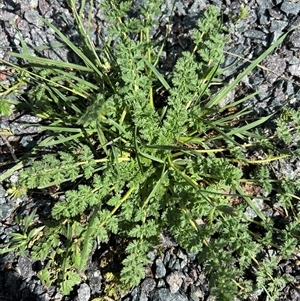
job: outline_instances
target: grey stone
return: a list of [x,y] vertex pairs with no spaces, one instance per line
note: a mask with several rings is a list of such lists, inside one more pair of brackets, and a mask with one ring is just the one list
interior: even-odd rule
[[[245,212],[245,216],[247,216],[249,218],[253,219],[258,216],[257,215],[251,207],[247,207],[246,211]],[[258,209],[260,211],[262,211],[264,203],[265,202],[261,199],[253,199],[252,201]]]
[[186,260],[182,260],[180,264],[180,268],[183,269],[187,266],[188,262]]
[[150,278],[145,278],[147,279],[144,279],[141,285],[141,290],[145,292],[147,295],[156,287],[156,283],[154,279]]
[[139,301],[148,301],[148,297],[146,296],[145,292],[141,291],[139,298]]
[[45,291],[45,289],[39,280],[35,280],[35,287],[33,291],[34,294],[39,295],[43,294]]
[[28,257],[24,256],[20,256],[18,260],[18,267],[20,275],[25,278],[31,278],[35,273],[32,269],[32,263]]
[[181,266],[180,259],[176,259],[176,261],[174,265],[173,264],[172,269],[177,270],[177,271],[181,270]]
[[77,291],[78,295],[78,300],[81,301],[89,301],[91,294],[91,290],[88,284],[84,283],[82,283]]
[[163,279],[159,279],[159,280],[157,284],[157,288],[161,288],[166,286],[165,281]]
[[300,10],[300,3],[287,1],[284,1],[281,6],[280,8],[281,10],[282,11],[288,15],[290,14],[293,15],[298,15],[298,14]]
[[172,255],[169,257],[171,257],[168,263],[168,268],[172,269],[177,259],[176,256]]
[[162,260],[159,257],[155,262],[156,270],[155,268],[155,273],[158,278],[162,278],[165,277],[166,273],[166,269],[164,265]]
[[38,301],[50,301],[51,300],[51,296],[47,293],[43,293],[45,294],[40,295]]
[[265,9],[261,8],[258,8],[258,10],[257,14],[259,22],[261,25],[265,25],[268,24],[269,20],[269,18],[266,14],[266,13]]
[[135,287],[131,293],[132,300],[130,301],[138,301],[140,296],[140,291],[139,287]]
[[45,15],[49,9],[49,4],[45,1],[47,0],[39,0],[38,5],[39,10],[42,15]]
[[6,192],[2,185],[0,185],[0,205],[3,204],[7,203],[6,202],[5,195],[6,197]]
[[249,30],[244,33],[244,36],[249,38],[254,39],[265,40],[266,38],[266,36],[262,31],[253,29],[254,30]]
[[159,288],[161,289],[156,289],[151,296],[151,299],[149,300],[156,301],[189,301],[187,297],[179,293],[174,293],[176,294],[171,293],[170,290],[169,290],[165,288]]
[[288,67],[288,71],[292,74],[290,75],[296,76],[300,76],[300,65],[292,65]]
[[272,1],[273,0],[256,0],[257,3],[260,8],[265,9],[272,8],[274,5]]
[[270,32],[279,32],[279,34],[281,34],[284,28],[287,27],[288,23],[287,21],[277,20],[273,20],[271,21]]
[[164,260],[163,260],[165,267],[167,265],[170,259],[170,251],[168,251],[165,253]]
[[180,248],[176,253],[178,258],[182,259],[183,260],[187,260],[187,255],[183,253],[183,252]]
[[284,84],[286,84],[286,89],[285,91],[288,96],[294,95],[295,92],[293,84],[289,81],[288,81]]
[[300,58],[296,58],[298,57],[291,55],[293,56],[288,57],[286,61],[289,63],[287,64],[294,65],[300,64]]
[[9,203],[10,204],[2,204],[0,207],[0,221],[4,221],[8,219],[12,214],[12,213],[14,210],[14,209],[13,205]]
[[32,148],[33,144],[33,140],[31,136],[23,136],[20,141],[19,143],[25,148]]
[[192,5],[190,8],[188,12],[190,14],[194,14],[199,13],[199,11],[203,10],[207,5],[205,0],[196,0],[192,2],[191,1]]
[[89,268],[87,274],[88,276],[90,289],[91,289],[93,293],[100,293],[101,291],[101,282],[102,278],[101,271],[92,265],[91,264],[90,270]]
[[181,286],[183,282],[182,275],[183,277],[182,273],[180,273],[177,271],[173,272],[171,274],[167,276],[166,281],[168,284],[170,288],[171,293],[177,293]]
[[268,70],[264,70],[264,75],[266,80],[272,84],[279,78],[277,77],[281,75],[284,73],[286,66],[286,60],[278,55],[270,55],[263,61],[263,65],[267,68],[274,72],[274,69],[276,73],[271,72],[273,73],[266,71]]
[[300,48],[300,30],[296,30],[290,35],[289,40],[289,44],[292,46],[290,47]]
[[36,27],[40,27],[44,24],[43,23],[39,17],[39,15],[37,11],[35,10],[28,10],[30,11],[25,11],[24,16],[24,17],[28,22],[29,23],[35,25]]
[[271,8],[269,9],[268,10],[268,11],[271,17],[275,18],[276,19],[280,19],[282,18],[282,14],[279,14],[281,13],[277,10]]

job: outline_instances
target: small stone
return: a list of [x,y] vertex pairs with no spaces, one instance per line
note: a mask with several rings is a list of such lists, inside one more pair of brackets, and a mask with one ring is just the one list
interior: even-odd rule
[[249,30],[245,32],[244,35],[246,37],[253,39],[265,40],[266,38],[266,36],[262,31],[258,30]]
[[266,70],[264,71],[264,75],[267,81],[272,84],[276,81],[278,77],[284,73],[286,66],[286,60],[278,55],[270,55],[263,61],[263,65],[267,68],[271,70],[276,70],[276,74],[274,73],[269,72]]
[[28,10],[30,11],[25,11],[24,16],[24,17],[28,22],[29,23],[35,25],[36,27],[40,27],[44,24],[43,23],[39,17],[39,15],[37,11],[33,10]]
[[292,15],[298,15],[298,14],[300,10],[300,5],[299,1],[297,4],[296,2],[284,1],[281,6],[280,9],[282,11],[287,15],[291,14]]
[[171,255],[171,257],[168,263],[168,268],[172,269],[175,263],[177,258],[175,257],[177,256]]
[[181,264],[179,259],[176,259],[176,261],[174,265],[173,264],[172,269],[179,271],[181,270]]
[[90,289],[91,289],[93,293],[100,293],[102,288],[101,283],[102,277],[101,273],[99,269],[96,269],[92,266],[88,271],[87,273],[88,275]]
[[177,252],[177,257],[183,260],[187,260],[187,255],[183,253],[181,249],[180,248]]
[[89,285],[85,283],[82,283],[77,291],[78,295],[78,301],[88,301],[90,300],[91,292]]
[[165,254],[163,262],[165,266],[167,265],[170,259],[170,251],[167,251]]
[[20,141],[19,143],[25,148],[32,148],[34,145],[33,140],[31,136],[23,136]]
[[154,279],[150,278],[146,278],[146,280],[145,278],[141,285],[141,290],[145,292],[147,295],[156,287],[156,283]]
[[180,288],[183,282],[183,279],[181,277],[181,273],[180,273],[176,271],[167,276],[167,277],[166,281],[169,285],[171,293],[177,293]]
[[4,221],[8,219],[12,214],[14,210],[14,207],[10,204],[2,204],[0,207],[0,221]]
[[268,24],[269,20],[269,18],[266,14],[266,13],[265,9],[261,8],[258,8],[258,10],[257,14],[259,22],[261,25],[265,25]]
[[295,30],[289,37],[289,44],[292,46],[290,47],[300,48],[300,30]]
[[273,0],[256,0],[257,3],[260,8],[265,9],[272,8],[274,5],[272,1]]
[[273,20],[272,20],[270,28],[270,32],[276,32],[274,31],[278,32],[277,31],[281,33],[285,28],[288,24],[288,22],[280,20],[275,20],[277,19]]
[[166,269],[164,265],[162,260],[159,257],[155,262],[156,267],[155,272],[155,273],[158,278],[162,278],[165,277],[166,273]]
[[39,10],[42,15],[45,15],[46,13],[49,9],[49,4],[45,1],[47,0],[39,0],[38,5]]
[[137,287],[135,287],[131,293],[132,301],[138,301],[139,299],[140,293],[140,289]]
[[165,283],[166,282],[162,279],[159,279],[158,283],[157,284],[157,288],[161,288],[166,286]]
[[151,296],[151,299],[149,300],[156,301],[188,301],[188,299],[187,297],[182,295],[179,293],[174,293],[176,294],[171,293],[168,289],[164,288],[159,288],[161,289],[156,289]]
[[35,273],[32,269],[32,265],[33,263],[25,256],[20,256],[18,260],[18,268],[20,275],[21,276],[25,278],[31,278]]
[[296,76],[300,76],[300,65],[292,65],[288,67],[288,71],[292,74],[290,75]]
[[50,301],[51,299],[51,295],[50,297],[48,293],[43,293],[45,294],[40,295],[38,300],[41,301]]
[[182,260],[182,262],[180,264],[180,268],[183,269],[187,266],[188,262],[186,260]]
[[145,292],[141,291],[138,301],[148,301],[148,297],[146,296]]

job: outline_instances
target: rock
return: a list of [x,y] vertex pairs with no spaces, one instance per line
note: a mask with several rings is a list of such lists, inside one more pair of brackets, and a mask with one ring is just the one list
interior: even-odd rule
[[273,0],[256,0],[256,1],[258,5],[261,9],[265,9],[272,8],[274,5],[272,1]]
[[88,284],[84,283],[82,283],[77,291],[78,295],[78,301],[89,301],[90,299],[91,294],[91,290]]
[[141,290],[145,292],[147,296],[151,291],[153,291],[156,286],[156,283],[154,279],[150,278],[146,278],[146,280],[145,278],[141,284]]
[[296,2],[284,1],[281,6],[280,8],[285,14],[290,15],[288,14],[294,15],[298,15],[298,14],[300,10],[300,3],[298,2]]
[[39,17],[39,15],[37,11],[35,10],[28,10],[30,11],[26,11],[25,10],[24,17],[28,22],[29,23],[35,25],[37,27],[41,27],[43,24],[42,20]]
[[177,293],[181,286],[183,282],[182,275],[183,277],[182,273],[181,273],[177,271],[173,272],[167,276],[166,281],[168,284],[170,288],[171,293]]
[[189,301],[187,297],[179,293],[174,293],[176,294],[171,293],[170,290],[169,290],[165,288],[159,288],[161,289],[156,289],[151,296],[151,301]]
[[158,277],[156,278],[161,278],[165,277],[166,273],[166,269],[163,262],[159,257],[157,260],[156,258],[155,265],[156,265],[155,274]]
[[18,270],[21,276],[25,278],[31,278],[35,273],[32,269],[32,263],[29,259],[28,257],[24,256],[20,256],[18,260]]
[[90,289],[91,289],[93,293],[101,293],[101,287],[102,289],[101,282],[102,278],[101,271],[94,266],[96,265],[92,265],[88,270],[87,274],[88,276]]
[[176,256],[172,255],[170,255],[170,259],[167,266],[168,266],[168,268],[172,269],[174,265],[175,264],[177,259]]
[[8,219],[12,214],[14,210],[14,208],[12,204],[10,203],[8,204],[2,204],[0,207],[0,221],[4,221]]
[[277,20],[273,20],[271,21],[270,32],[280,32],[277,34],[281,34],[283,30],[287,27],[288,23],[287,21]]
[[276,74],[272,72],[273,73],[266,71],[268,70],[264,70],[264,74],[265,78],[269,83],[273,84],[278,78],[278,77],[284,73],[286,66],[286,60],[278,55],[270,55],[263,61],[263,65],[267,68],[272,71],[276,70]]
[[289,37],[289,43],[291,47],[296,48],[300,48],[300,30],[295,30]]
[[245,32],[244,35],[246,37],[253,39],[265,40],[266,38],[266,36],[262,31],[258,30],[249,30]]

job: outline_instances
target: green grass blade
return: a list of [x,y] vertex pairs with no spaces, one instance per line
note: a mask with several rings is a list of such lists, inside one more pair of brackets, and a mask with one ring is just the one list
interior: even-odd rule
[[266,218],[249,197],[245,195],[243,190],[241,189],[243,188],[237,187],[236,189],[245,200],[247,203],[253,210],[257,215],[258,216],[262,219],[261,220],[265,221],[266,219]]
[[294,29],[291,30],[284,34],[272,45],[262,54],[249,65],[242,73],[237,76],[235,80],[232,81],[228,86],[224,88],[214,97],[205,105],[205,108],[211,108],[218,104],[223,99],[224,99],[229,92],[233,90],[236,85],[260,63],[278,46],[282,43],[285,39]]
[[144,63],[150,68],[153,73],[161,83],[168,92],[171,88],[170,86],[164,78],[159,72],[150,62],[145,59],[143,59]]

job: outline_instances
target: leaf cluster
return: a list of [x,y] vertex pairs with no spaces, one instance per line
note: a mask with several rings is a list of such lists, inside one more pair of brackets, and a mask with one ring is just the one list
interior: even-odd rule
[[[157,67],[164,44],[154,43],[151,37],[158,21],[160,1],[147,1],[145,5],[136,7],[136,12],[131,12],[131,1],[111,1],[102,3],[107,19],[111,24],[109,31],[112,41],[106,41],[101,49],[95,48],[83,23],[82,16],[86,13],[91,16],[83,1],[78,11],[74,1],[69,1],[82,41],[82,45],[75,45],[48,21],[44,21],[76,55],[80,64],[55,61],[30,54],[23,40],[24,54],[15,56],[34,63],[30,68],[14,66],[24,71],[28,85],[27,109],[44,121],[38,126],[49,134],[20,166],[19,183],[10,190],[15,193],[28,190],[34,196],[38,190],[58,186],[58,197],[48,220],[28,234],[23,234],[21,244],[12,239],[11,246],[21,250],[28,249],[32,257],[43,262],[44,266],[37,276],[49,286],[56,282],[65,296],[82,280],[90,257],[99,243],[107,242],[114,233],[126,239],[125,255],[119,281],[127,288],[138,284],[145,275],[145,265],[149,263],[147,252],[159,245],[159,235],[163,229],[168,228],[181,246],[197,253],[211,276],[211,290],[221,300],[231,300],[236,295],[246,295],[259,288],[263,288],[274,297],[281,288],[285,280],[269,276],[277,266],[259,259],[259,255],[266,246],[276,247],[282,256],[288,257],[294,252],[299,238],[296,233],[299,229],[298,214],[290,202],[297,191],[288,180],[276,183],[276,192],[285,191],[282,195],[290,197],[288,201],[281,201],[287,211],[294,209],[294,222],[283,229],[277,229],[252,200],[255,196],[243,189],[243,184],[259,184],[270,194],[275,188],[267,168],[262,165],[281,158],[272,153],[261,160],[252,160],[246,156],[248,148],[267,146],[266,138],[253,130],[273,116],[252,119],[247,108],[230,114],[230,110],[250,97],[235,101],[224,107],[219,106],[222,99],[284,39],[285,35],[256,60],[231,83],[213,94],[210,88],[213,80],[221,73],[220,64],[224,61],[223,50],[226,39],[219,11],[214,7],[209,7],[193,33],[193,51],[181,54],[169,78],[164,78]],[[289,142],[288,131],[278,120],[280,136],[285,142]],[[245,214],[248,206],[257,214],[257,220],[252,220]],[[253,172],[250,180],[248,170],[257,164],[260,168]],[[43,150],[56,147],[56,152],[45,154]],[[250,270],[255,275],[253,281],[246,277]],[[29,232],[26,219],[23,233]],[[274,241],[275,233],[280,239],[280,243]],[[293,120],[300,116],[292,112]],[[257,263],[257,269],[253,271],[253,262]]]

